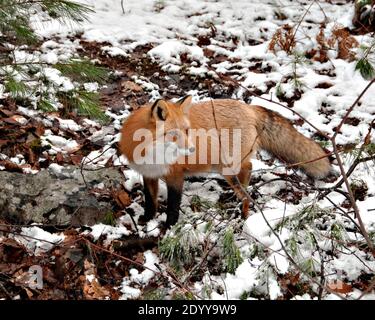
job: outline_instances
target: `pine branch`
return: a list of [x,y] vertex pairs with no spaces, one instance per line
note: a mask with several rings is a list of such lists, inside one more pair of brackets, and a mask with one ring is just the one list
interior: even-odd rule
[[71,1],[61,0],[55,1],[57,0],[45,0],[39,2],[39,5],[48,13],[50,17],[54,18],[64,23],[72,21],[76,22],[80,22],[88,19],[88,14],[95,12],[89,6],[79,3]]
[[108,121],[108,117],[103,111],[100,107],[99,93],[93,92],[89,92],[82,90],[74,90],[66,92],[59,92],[57,95],[60,101],[68,110],[73,109],[77,111],[79,115],[88,116],[88,117],[98,119],[104,123]]
[[[73,110],[81,115],[98,119],[103,122],[107,122],[108,118],[100,107],[100,102],[98,93],[84,91],[82,84],[90,82],[104,83],[108,78],[108,73],[106,69],[95,65],[86,59],[76,59],[64,62],[60,62],[54,65],[43,61],[16,62],[10,51],[4,57],[0,63],[0,80],[5,82],[5,90],[13,99],[21,99],[25,103],[32,102],[38,109],[49,112],[57,110],[56,100],[60,101],[66,111]],[[2,0],[0,6],[0,32],[2,40],[17,46],[29,45],[37,42],[38,38],[30,24],[30,16],[37,16],[41,10],[52,19],[65,23],[72,22],[80,22],[88,18],[88,14],[94,11],[88,6],[74,1],[62,0]],[[62,92],[60,86],[43,76],[45,67],[51,67],[60,71],[62,76],[69,78],[73,82],[75,89],[68,92]],[[16,74],[21,80],[16,78]]]
[[41,98],[38,102],[37,104],[37,108],[43,111],[47,112],[51,112],[56,111],[56,108],[54,107],[52,102],[51,102],[47,99]]
[[375,75],[375,70],[374,68],[368,60],[367,58],[362,58],[356,63],[355,70],[359,70],[363,78],[367,80],[371,80]]
[[10,93],[12,97],[17,98],[22,98],[26,97],[29,93],[29,92],[28,88],[24,82],[18,81],[13,78],[13,77],[9,77],[5,79],[5,87],[6,91]]
[[224,264],[226,268],[226,270],[230,273],[234,273],[237,268],[243,261],[241,254],[235,242],[234,237],[233,229],[229,228],[225,233],[223,237],[223,250]]
[[54,68],[58,69],[63,75],[68,77],[76,81],[83,82],[93,82],[104,83],[108,78],[108,70],[105,68],[93,65],[90,61],[86,60],[71,60],[64,63],[59,63],[54,65]]

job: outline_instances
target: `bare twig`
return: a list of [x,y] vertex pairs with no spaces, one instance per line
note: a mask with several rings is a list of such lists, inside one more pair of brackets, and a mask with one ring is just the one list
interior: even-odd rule
[[353,104],[349,107],[346,113],[337,127],[336,126],[335,132],[331,139],[330,139],[331,141],[334,140],[339,133],[342,126],[346,121],[350,114],[353,110],[360,100],[368,90],[375,82],[375,78],[368,83],[368,84],[356,99]]
[[104,252],[129,263],[134,264],[145,269],[147,269],[160,276],[167,279],[172,278],[173,282],[179,287],[187,292],[188,292],[193,296],[197,296],[191,292],[192,291],[180,283],[176,277],[174,276],[169,275],[169,277],[165,275],[160,271],[147,267],[147,266],[132,259],[128,258],[116,253],[104,248],[89,241],[89,240],[82,237],[81,240],[83,240],[87,245],[96,249]]
[[124,1],[125,0],[121,0],[121,3],[122,13],[125,14]]

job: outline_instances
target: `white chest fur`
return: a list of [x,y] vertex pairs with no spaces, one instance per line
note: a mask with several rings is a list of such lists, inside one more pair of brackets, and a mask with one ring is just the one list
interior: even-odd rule
[[170,169],[170,166],[166,164],[139,164],[129,163],[129,167],[138,172],[144,176],[150,178],[159,178],[163,176],[168,174]]

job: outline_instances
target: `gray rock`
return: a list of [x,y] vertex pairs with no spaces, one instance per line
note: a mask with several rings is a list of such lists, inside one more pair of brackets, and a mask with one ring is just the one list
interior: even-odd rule
[[0,217],[13,223],[28,224],[32,223],[49,224],[60,226],[73,225],[71,226],[92,225],[101,222],[107,213],[112,210],[111,204],[107,201],[100,201],[88,190],[97,185],[103,183],[106,188],[112,187],[117,188],[123,183],[124,179],[123,174],[115,168],[107,168],[95,171],[84,171],[84,177],[89,188],[87,188],[82,178],[79,167],[73,166],[65,167],[61,170],[53,166],[48,170],[43,170],[34,175],[0,171]]

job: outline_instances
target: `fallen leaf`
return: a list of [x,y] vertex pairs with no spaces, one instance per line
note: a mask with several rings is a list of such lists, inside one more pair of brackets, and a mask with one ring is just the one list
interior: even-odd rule
[[335,292],[339,293],[343,293],[345,294],[353,291],[353,290],[352,286],[339,280],[336,280],[331,282],[326,286]]
[[70,154],[70,158],[73,164],[76,165],[80,165],[83,158],[83,156],[78,154],[77,155],[75,154]]
[[0,112],[4,114],[8,117],[14,116],[12,115],[15,114],[11,111],[6,109],[1,108],[3,109],[0,109]]
[[95,299],[102,300],[109,296],[110,292],[99,283],[96,276],[96,268],[94,264],[90,262],[87,259],[84,261],[85,277],[80,277],[81,281],[85,282],[84,283],[83,288],[83,292],[86,299]]
[[35,127],[35,135],[37,135],[39,137],[43,136],[43,135],[45,131],[45,129],[43,125],[39,125]]
[[23,168],[18,165],[8,160],[2,160],[4,161],[0,161],[0,165],[1,165],[5,167],[7,171],[14,172],[18,172],[23,173]]
[[119,206],[124,208],[130,205],[131,203],[131,199],[129,195],[126,191],[122,190],[118,191],[117,192],[115,195],[115,199],[117,203]]
[[29,121],[26,118],[20,115],[14,115],[10,118],[17,122],[23,125],[24,125]]
[[22,123],[20,123],[16,120],[11,117],[12,118],[2,118],[1,120],[6,123],[11,124],[21,125],[20,124]]
[[64,163],[64,157],[62,153],[60,152],[59,151],[56,155],[56,160],[59,165],[60,163],[60,165]]
[[26,287],[24,287],[25,290],[28,297],[28,298],[32,298],[34,294],[33,293],[33,292]]
[[140,92],[143,91],[142,87],[135,83],[131,81],[124,81],[126,82],[122,82],[121,85],[122,91],[136,92]]

